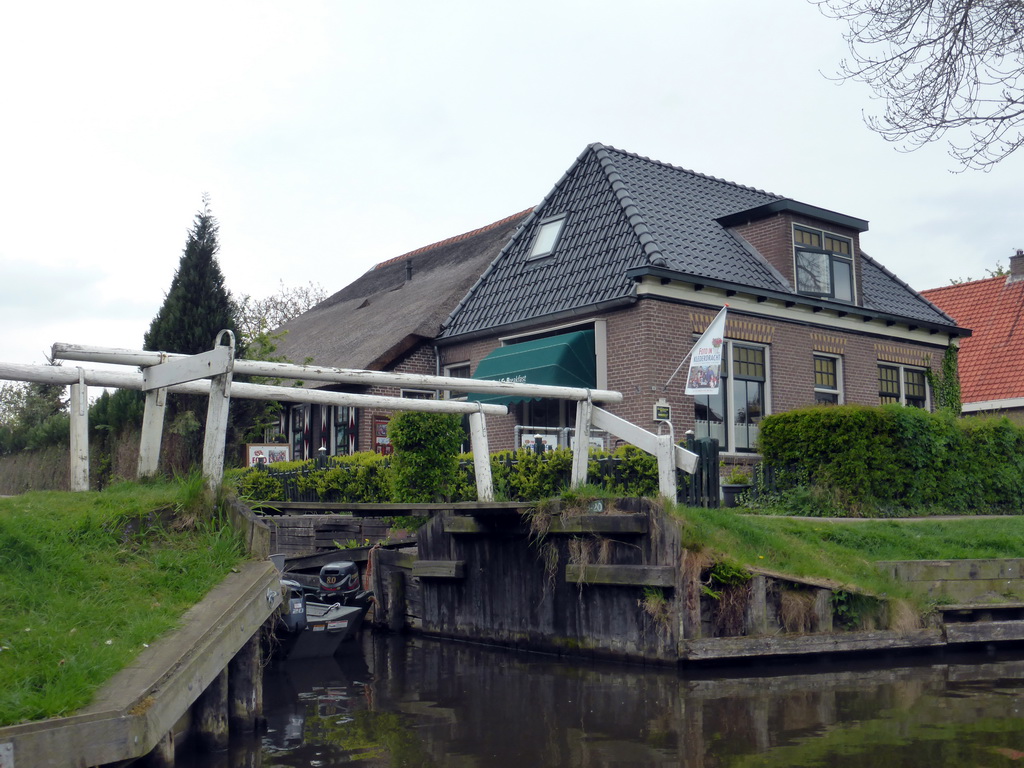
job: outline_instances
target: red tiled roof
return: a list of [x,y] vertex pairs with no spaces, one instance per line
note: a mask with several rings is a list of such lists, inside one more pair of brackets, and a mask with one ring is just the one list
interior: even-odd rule
[[520,212],[475,230],[424,246],[404,254],[383,261],[375,265],[372,269],[376,269],[440,247],[458,242],[499,227],[530,212],[533,208],[529,208]]
[[956,320],[958,325],[972,329],[973,334],[960,342],[959,367],[962,403],[968,403],[1024,397],[1024,279],[1009,284],[1007,275],[923,291],[922,295]]

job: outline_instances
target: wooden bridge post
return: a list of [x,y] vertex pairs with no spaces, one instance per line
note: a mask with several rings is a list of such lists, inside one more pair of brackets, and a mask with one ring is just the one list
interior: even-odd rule
[[168,731],[160,740],[150,753],[144,758],[144,765],[148,768],[174,768],[175,764],[175,740],[173,731]]
[[262,630],[253,635],[231,660],[228,667],[229,713],[229,727],[232,732],[251,732],[260,728],[263,720],[263,702],[261,637]]
[[145,404],[140,442],[137,475],[139,479],[155,475],[158,471],[163,428],[166,406],[166,400],[167,392],[166,387],[145,392]]
[[88,396],[88,391],[83,370],[78,368],[79,381],[71,385],[71,399],[69,404],[70,424],[70,490],[77,492],[89,490]]
[[389,573],[387,584],[388,591],[387,600],[388,606],[387,627],[389,631],[399,632],[405,629],[405,573],[397,568]]
[[746,635],[764,635],[767,631],[767,580],[765,576],[758,574],[754,574],[749,583],[749,599],[746,614]]
[[470,432],[477,489],[478,501],[494,501],[493,482],[490,461],[490,454],[486,424],[483,410],[469,413]]
[[196,701],[195,711],[196,725],[196,736],[204,749],[213,751],[227,748],[229,744],[228,701],[228,671],[226,667],[211,682],[207,688]]
[[590,437],[593,409],[593,402],[590,398],[577,402],[576,429],[575,438],[572,444],[572,460],[571,487],[577,488],[586,484],[589,466],[589,457]]

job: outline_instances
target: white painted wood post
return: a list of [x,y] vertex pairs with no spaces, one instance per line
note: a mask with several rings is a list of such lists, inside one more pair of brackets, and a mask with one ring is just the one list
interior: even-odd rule
[[487,502],[494,501],[493,479],[491,469],[489,447],[485,416],[481,409],[469,414],[471,441],[471,447],[473,455],[478,501]]
[[670,501],[675,502],[677,493],[675,451],[672,435],[656,435],[656,453],[659,476],[659,492]]
[[139,479],[155,475],[158,470],[162,438],[162,433],[165,417],[167,392],[165,388],[146,391],[146,396],[138,460],[137,475]]
[[215,492],[223,478],[225,446],[229,411],[232,373],[235,347],[234,334],[228,330],[223,330],[218,334],[213,350],[217,350],[224,335],[228,335],[226,371],[212,377],[206,421],[203,458],[203,472],[208,488]]
[[593,408],[593,402],[589,398],[577,402],[577,407],[575,437],[573,443],[573,457],[571,475],[571,487],[578,488],[586,484],[588,474],[590,438]]
[[88,398],[88,390],[83,369],[78,368],[78,382],[71,385],[71,400],[69,405],[70,419],[70,490],[76,492],[89,490]]

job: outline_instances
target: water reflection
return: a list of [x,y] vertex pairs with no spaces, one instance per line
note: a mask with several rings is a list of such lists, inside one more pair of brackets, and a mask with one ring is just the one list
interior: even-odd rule
[[894,668],[775,668],[770,676],[707,674],[697,678],[693,672],[572,662],[544,656],[514,654],[473,645],[365,633],[362,655],[356,647],[346,658],[286,664],[267,670],[265,704],[269,728],[257,745],[241,746],[219,759],[230,768],[284,766],[456,766],[470,768],[681,766],[696,768],[788,766],[939,768],[946,766],[1024,766],[1024,661],[981,657]]

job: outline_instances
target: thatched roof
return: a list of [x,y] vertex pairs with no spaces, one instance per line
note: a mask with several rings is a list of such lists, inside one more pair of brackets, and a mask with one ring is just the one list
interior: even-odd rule
[[378,370],[385,370],[418,344],[436,338],[443,322],[529,214],[528,210],[481,228],[416,250],[380,263],[352,283],[301,315],[286,322],[277,330],[287,332],[278,345],[278,352],[294,363],[310,362],[324,366]]

